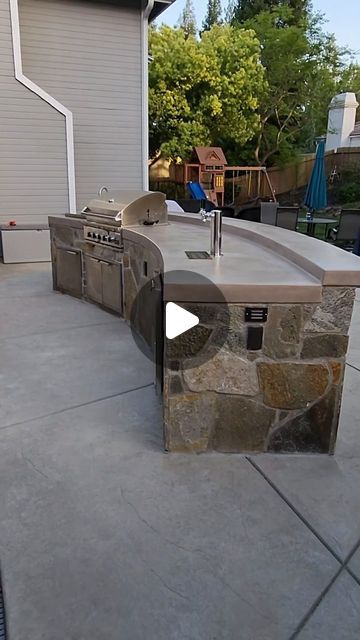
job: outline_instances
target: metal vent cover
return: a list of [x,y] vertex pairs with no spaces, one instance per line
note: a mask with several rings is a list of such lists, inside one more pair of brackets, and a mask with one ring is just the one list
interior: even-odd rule
[[211,255],[206,251],[185,251],[186,256],[187,254],[188,259],[196,260],[203,259],[201,260],[206,260],[211,259]]

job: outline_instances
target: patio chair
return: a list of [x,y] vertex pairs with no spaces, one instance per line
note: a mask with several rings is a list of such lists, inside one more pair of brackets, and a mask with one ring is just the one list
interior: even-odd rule
[[278,207],[277,214],[276,222],[276,226],[290,230],[295,231],[297,230],[299,211],[300,211],[299,207],[288,207],[282,206],[284,207]]
[[339,223],[337,227],[329,230],[327,237],[327,239],[332,240],[337,245],[341,246],[346,249],[351,251],[353,248],[358,236],[360,228],[360,210],[352,209],[342,209],[340,216]]
[[276,225],[277,215],[279,204],[276,202],[261,202],[260,209],[260,219],[261,223],[271,225]]

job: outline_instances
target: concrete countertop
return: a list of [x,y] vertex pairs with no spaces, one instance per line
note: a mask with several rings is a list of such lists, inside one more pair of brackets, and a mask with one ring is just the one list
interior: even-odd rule
[[194,292],[190,282],[176,283],[170,272],[175,270],[194,271],[206,277],[216,284],[227,301],[240,302],[315,302],[320,300],[322,286],[360,286],[360,258],[323,241],[277,227],[227,218],[223,218],[223,257],[211,260],[188,260],[184,250],[208,250],[210,239],[209,224],[202,222],[198,214],[169,214],[169,226],[124,230],[124,238],[140,236],[156,245],[163,258],[165,275],[165,299],[182,301],[206,299],[206,293],[199,299],[199,291]]
[[86,222],[86,220],[84,216],[72,214],[66,214],[63,216],[51,216],[48,218],[49,222],[49,226],[66,226],[74,228],[82,228]]
[[[360,287],[360,258],[323,241],[277,227],[227,218],[223,218],[223,257],[209,260],[190,260],[184,251],[208,251],[210,242],[209,223],[203,223],[198,214],[169,214],[169,225],[123,228],[123,237],[144,245],[157,252],[163,264],[164,274],[164,300],[191,301],[214,301],[214,289],[209,291],[199,285],[195,286],[191,274],[197,273],[214,283],[219,291],[219,301],[259,303],[308,303],[321,301],[323,286],[339,286]],[[86,220],[81,216],[65,216],[49,217],[49,224],[82,228]],[[175,275],[175,271],[185,273]]]
[[22,231],[27,230],[31,231],[44,230],[48,230],[50,225],[46,224],[40,223],[38,224],[18,224],[14,225],[4,224],[0,224],[0,227],[1,231]]
[[[273,251],[278,255],[289,260],[317,278],[324,286],[349,286],[360,287],[360,257],[324,241],[299,233],[280,228],[275,226],[224,218],[224,228],[227,232],[232,233],[256,242]],[[197,219],[195,224],[200,224]]]
[[[210,233],[209,224],[192,224],[181,215],[167,225],[156,227],[127,228],[123,230],[123,237],[149,247],[157,248],[162,257],[164,270],[164,300],[203,302],[207,301],[248,302],[260,303],[317,302],[321,300],[322,289],[321,282],[310,273],[260,243],[233,233],[224,224],[223,243],[223,257],[209,260],[190,260],[186,255],[185,250],[209,251]],[[206,278],[216,285],[219,292],[219,300],[214,299],[214,289],[194,284],[193,272]]]

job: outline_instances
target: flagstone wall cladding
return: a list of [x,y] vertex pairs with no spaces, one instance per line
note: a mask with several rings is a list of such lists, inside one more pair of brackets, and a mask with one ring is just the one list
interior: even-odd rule
[[165,342],[164,410],[165,432],[165,446],[169,451],[200,452],[215,450],[226,452],[308,452],[333,453],[335,445],[341,401],[346,351],[355,293],[354,289],[339,287],[324,287],[322,303],[317,305],[268,305],[268,319],[265,324],[262,349],[258,351],[247,351],[247,328],[251,323],[245,322],[245,308],[253,305],[183,304],[185,308],[199,316],[201,324],[174,340]]

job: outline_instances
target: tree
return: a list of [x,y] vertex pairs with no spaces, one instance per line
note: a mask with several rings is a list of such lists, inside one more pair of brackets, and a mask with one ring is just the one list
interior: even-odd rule
[[197,33],[197,26],[194,8],[192,0],[186,0],[185,6],[180,16],[179,21],[179,25],[183,30],[187,38],[191,36],[195,37]]
[[244,23],[245,27],[254,30],[261,44],[261,59],[265,72],[266,83],[264,85],[259,107],[260,125],[256,139],[251,144],[256,159],[259,164],[281,164],[291,160],[305,150],[309,150],[315,136],[327,130],[322,128],[327,118],[327,107],[344,67],[343,52],[338,46],[334,38],[323,32],[320,17],[310,15],[299,24],[291,23],[292,11],[285,7],[262,12]]
[[203,31],[210,30],[212,26],[221,24],[222,9],[221,4],[221,0],[208,0],[207,12],[205,19],[203,23]]
[[287,18],[288,24],[299,24],[307,15],[310,9],[309,0],[231,0],[228,11],[228,17],[232,24],[242,24],[248,20],[252,19],[264,11],[271,11],[275,9],[290,9],[292,12],[287,14]]
[[253,138],[259,126],[259,97],[263,90],[263,70],[260,63],[260,47],[253,31],[235,29],[229,25],[214,26],[203,34],[201,40],[186,38],[184,30],[163,26],[150,32],[150,49],[153,60],[150,66],[149,77],[150,148],[152,157],[158,153],[173,159],[177,157],[188,158],[194,146],[216,145],[227,147],[230,140],[233,144],[242,145]]

